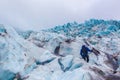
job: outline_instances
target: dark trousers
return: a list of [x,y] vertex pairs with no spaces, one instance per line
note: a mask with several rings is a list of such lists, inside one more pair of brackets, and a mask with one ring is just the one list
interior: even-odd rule
[[89,56],[87,55],[83,55],[82,57],[85,61],[89,62]]

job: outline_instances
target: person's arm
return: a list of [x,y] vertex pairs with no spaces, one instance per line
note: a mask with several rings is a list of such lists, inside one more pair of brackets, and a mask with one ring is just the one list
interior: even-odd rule
[[92,50],[90,50],[90,49],[86,47],[87,51],[92,52]]
[[82,48],[80,51],[80,55],[82,56]]

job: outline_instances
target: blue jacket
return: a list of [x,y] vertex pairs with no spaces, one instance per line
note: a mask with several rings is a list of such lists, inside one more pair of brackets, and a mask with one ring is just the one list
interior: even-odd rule
[[81,50],[80,53],[81,56],[88,55],[88,52],[92,52],[92,50],[91,50],[87,47],[84,45],[83,45]]

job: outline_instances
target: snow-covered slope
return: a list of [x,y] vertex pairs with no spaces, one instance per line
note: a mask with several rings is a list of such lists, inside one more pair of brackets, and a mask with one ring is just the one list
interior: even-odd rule
[[[100,20],[96,20],[92,19],[92,20],[86,22],[82,24],[79,24],[75,22],[73,23],[68,23],[67,25],[59,26],[56,27],[48,30],[44,30],[37,32],[34,31],[18,32],[10,26],[4,25],[0,25],[0,80],[13,80],[17,79],[28,80],[120,80],[120,47],[120,43],[119,45],[120,39],[120,34],[119,36],[120,28],[120,22],[112,20],[108,21]],[[97,55],[93,53],[89,54],[90,59],[89,63],[88,63],[81,58],[80,53],[81,46],[84,44],[86,45],[86,41],[91,46],[87,46],[91,49],[93,47],[99,51],[100,53],[101,54]],[[58,53],[60,54],[55,54]]]

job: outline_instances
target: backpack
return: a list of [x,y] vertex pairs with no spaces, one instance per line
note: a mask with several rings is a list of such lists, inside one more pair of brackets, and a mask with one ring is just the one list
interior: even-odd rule
[[88,52],[85,47],[82,47],[82,52],[83,54],[87,54]]

